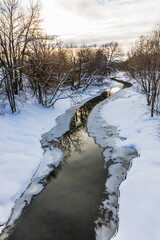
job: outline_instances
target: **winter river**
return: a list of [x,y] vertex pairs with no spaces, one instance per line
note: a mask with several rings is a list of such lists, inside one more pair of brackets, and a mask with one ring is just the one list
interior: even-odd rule
[[110,93],[105,92],[100,96],[89,101],[79,108],[70,123],[70,130],[67,132],[60,138],[61,146],[65,153],[61,167],[57,171],[52,173],[49,178],[49,183],[41,193],[34,198],[30,206],[26,208],[15,230],[10,236],[9,240],[49,240],[53,239],[58,240],[90,240],[95,238],[94,227],[94,221],[96,220],[98,213],[98,208],[100,204],[105,186],[106,175],[104,167],[104,162],[102,154],[103,149],[96,144],[93,138],[88,136],[86,129],[87,116],[95,105],[106,98]]
[[104,166],[104,159],[102,155],[104,149],[95,143],[95,139],[88,135],[86,128],[88,115],[95,106],[110,95],[110,91],[105,91],[99,96],[92,99],[85,103],[82,107],[78,108],[70,123],[70,129],[63,136],[59,138],[59,143],[52,141],[53,146],[57,145],[64,151],[63,161],[60,167],[53,171],[48,178],[48,183],[42,192],[34,198],[29,206],[25,208],[22,215],[16,224],[15,228],[8,239],[11,240],[73,240],[94,240],[95,238],[94,225],[99,213],[99,206],[102,201],[105,188],[105,184],[107,176],[107,172]]

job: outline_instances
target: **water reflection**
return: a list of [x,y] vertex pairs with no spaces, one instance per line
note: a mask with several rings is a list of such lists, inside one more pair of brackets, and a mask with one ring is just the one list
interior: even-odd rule
[[78,109],[77,110],[70,123],[70,130],[66,132],[63,136],[59,138],[60,143],[59,147],[63,150],[65,151],[65,156],[64,160],[69,157],[72,151],[77,152],[80,154],[81,154],[83,150],[83,146],[86,144],[84,140],[85,140],[81,130],[86,128],[86,124],[87,118],[90,112],[93,108],[97,104],[105,99],[110,96],[111,92],[110,90],[107,91],[103,92],[101,95],[96,97],[92,99],[86,103],[81,107]]

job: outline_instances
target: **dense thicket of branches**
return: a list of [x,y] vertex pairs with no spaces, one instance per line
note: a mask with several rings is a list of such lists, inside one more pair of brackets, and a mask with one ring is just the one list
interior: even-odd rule
[[69,86],[72,90],[76,90],[83,86],[83,90],[86,88],[92,83],[98,79],[102,81],[103,78],[116,70],[117,64],[120,60],[122,53],[120,48],[117,43],[113,42],[104,45],[100,47],[80,47],[82,48],[65,47],[53,36],[46,36],[40,28],[40,8],[39,3],[30,1],[28,9],[23,9],[20,0],[1,0],[0,7],[0,68],[1,72],[0,87],[0,98],[4,97],[8,100],[12,113],[16,112],[17,108],[17,99],[20,99],[20,95],[30,89],[41,105],[48,107],[53,106],[56,100],[64,95],[63,93]]
[[159,107],[158,104],[159,104],[160,82],[160,26],[157,26],[149,35],[145,36],[141,36],[139,39],[131,49],[128,54],[128,64],[129,68],[128,68],[130,75],[136,79],[144,93],[145,93],[148,105],[151,106],[151,116],[153,116],[155,111],[158,111]]
[[26,62],[25,74],[29,77],[32,88],[37,96],[38,102],[47,107],[54,105],[55,101],[59,98],[63,96],[62,92],[66,89],[64,86],[76,90],[83,87],[83,90],[87,88],[90,84],[95,83],[98,81],[102,81],[105,77],[116,70],[116,65],[120,60],[122,53],[117,43],[112,42],[107,45],[97,48],[84,46],[80,48],[66,47],[62,47],[61,43],[57,42],[56,38],[53,38],[41,35],[38,39],[33,42]]

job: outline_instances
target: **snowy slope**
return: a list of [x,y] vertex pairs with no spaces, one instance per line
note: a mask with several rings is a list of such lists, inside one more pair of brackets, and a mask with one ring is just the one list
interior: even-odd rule
[[159,134],[160,130],[159,125],[160,121],[159,118],[150,118],[150,112],[146,105],[145,97],[141,94],[136,92],[134,88],[133,88],[123,90],[110,98],[102,108],[100,114],[103,120],[103,125],[105,125],[104,121],[108,124],[117,127],[119,136],[125,139],[124,141],[118,141],[114,144],[119,147],[133,147],[138,151],[139,157],[133,159],[132,167],[128,173],[127,178],[120,186],[120,197],[119,202],[120,206],[119,215],[120,221],[118,233],[113,239],[116,240],[160,240],[160,159],[160,139]]

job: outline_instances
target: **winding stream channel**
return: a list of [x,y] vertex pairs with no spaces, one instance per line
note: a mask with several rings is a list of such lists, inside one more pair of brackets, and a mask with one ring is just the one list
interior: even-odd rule
[[[99,214],[99,207],[104,197],[105,188],[105,184],[107,177],[107,172],[104,166],[103,148],[96,144],[94,138],[89,136],[87,132],[87,120],[90,112],[97,104],[110,96],[110,91],[105,91],[99,96],[92,99],[85,103],[82,107],[78,108],[71,120],[70,125],[70,129],[55,141],[54,140],[50,142],[54,147],[58,147],[62,149],[64,153],[63,160],[60,166],[50,174],[47,180],[48,183],[42,192],[38,195],[34,197],[30,205],[24,209],[23,213],[16,223],[14,228],[7,239],[12,240],[95,240],[95,222]],[[129,165],[127,165],[128,170]]]

